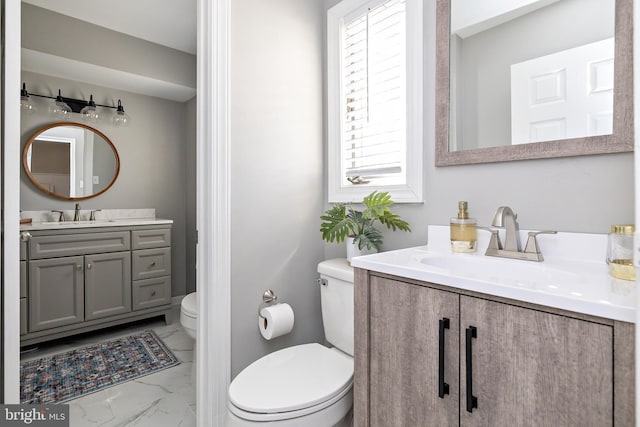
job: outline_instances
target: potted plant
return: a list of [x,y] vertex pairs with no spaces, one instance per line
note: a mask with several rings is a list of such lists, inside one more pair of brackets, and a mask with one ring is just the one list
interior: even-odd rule
[[320,229],[324,241],[331,242],[341,242],[347,240],[347,258],[350,262],[351,257],[379,251],[383,240],[383,235],[374,225],[377,221],[394,231],[398,229],[404,231],[411,231],[408,223],[392,212],[390,207],[394,203],[389,193],[375,191],[362,199],[365,209],[361,211],[354,209],[350,204],[338,203],[324,213],[320,218],[322,221]]

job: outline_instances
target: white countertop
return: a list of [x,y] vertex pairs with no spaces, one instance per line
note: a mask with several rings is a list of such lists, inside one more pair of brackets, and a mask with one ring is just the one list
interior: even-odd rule
[[98,220],[92,221],[87,220],[83,221],[72,221],[56,222],[50,221],[38,222],[34,222],[30,224],[20,224],[20,231],[47,230],[75,229],[80,228],[114,227],[127,226],[142,226],[149,225],[172,224],[173,220],[166,219],[146,218],[127,218],[123,219]]
[[[429,245],[352,258],[351,265],[355,267],[492,295],[601,317],[635,323],[636,283],[610,277],[605,259],[607,236],[603,234],[561,233],[554,235],[538,235],[538,242],[545,260],[541,262],[535,262],[484,256],[484,252],[488,244],[489,233],[478,230],[478,251],[470,254],[452,254],[449,246],[449,226],[429,226]],[[526,231],[521,232],[523,247],[526,240]]]

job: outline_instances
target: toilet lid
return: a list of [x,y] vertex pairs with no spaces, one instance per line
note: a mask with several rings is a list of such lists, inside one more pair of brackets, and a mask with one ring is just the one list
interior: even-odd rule
[[197,317],[198,306],[197,305],[197,298],[196,291],[187,295],[182,299],[181,306],[182,313],[191,317]]
[[267,355],[256,361],[243,370],[232,382],[229,388],[229,396],[231,404],[243,410],[256,413],[272,413],[293,411],[317,405],[335,396],[351,385],[353,374],[353,358],[339,350],[331,349],[316,343],[312,343],[286,348]]

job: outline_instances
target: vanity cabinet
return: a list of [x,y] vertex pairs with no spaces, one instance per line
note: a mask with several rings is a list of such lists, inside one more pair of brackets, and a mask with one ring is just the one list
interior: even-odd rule
[[40,230],[31,232],[26,240],[26,253],[21,270],[21,324],[21,344],[26,345],[150,317],[164,315],[167,321],[171,305],[171,227],[166,225],[151,226],[113,227],[81,229]]
[[355,321],[355,361],[354,412],[356,426],[495,426],[540,425],[584,426],[634,425],[633,364],[633,325],[625,323],[407,279],[356,269]]

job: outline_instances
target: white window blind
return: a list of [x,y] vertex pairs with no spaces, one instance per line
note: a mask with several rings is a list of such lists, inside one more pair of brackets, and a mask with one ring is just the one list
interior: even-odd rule
[[359,177],[366,182],[385,185],[404,184],[406,177],[406,141],[407,137],[406,108],[406,0],[388,0],[349,19],[345,19],[342,37],[342,69],[341,84],[344,104],[341,141],[343,185],[351,185],[349,178]]

